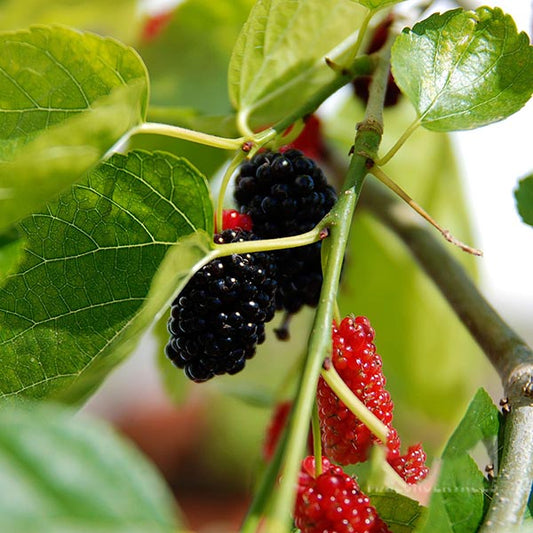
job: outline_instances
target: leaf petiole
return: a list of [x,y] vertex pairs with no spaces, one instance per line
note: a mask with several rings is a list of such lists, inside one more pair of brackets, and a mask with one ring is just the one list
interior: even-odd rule
[[223,231],[223,211],[225,194],[229,183],[234,173],[246,156],[245,152],[240,150],[235,153],[233,158],[230,162],[224,174],[218,194],[216,217],[216,231]]
[[394,181],[380,168],[374,165],[369,171],[369,172],[396,194],[412,208],[416,212],[439,231],[447,241],[466,252],[476,256],[482,256],[483,252],[467,245],[453,236],[450,231],[442,227]]
[[321,225],[319,224],[313,230],[296,236],[273,239],[258,240],[252,241],[237,242],[219,245],[214,245],[214,257],[221,257],[233,254],[240,254],[284,249],[303,246],[319,241],[321,238]]
[[240,150],[246,139],[243,137],[233,139],[221,137],[181,127],[162,123],[147,122],[133,128],[128,134],[129,138],[136,133],[155,134],[164,135],[213,147],[226,150]]
[[396,142],[383,157],[375,159],[375,162],[377,165],[382,166],[389,162],[392,158],[399,150],[408,139],[415,130],[420,126],[421,122],[419,117],[412,122]]

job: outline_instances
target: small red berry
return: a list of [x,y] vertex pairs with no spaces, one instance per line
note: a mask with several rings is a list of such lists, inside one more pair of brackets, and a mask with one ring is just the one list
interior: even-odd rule
[[388,456],[388,462],[394,469],[407,483],[412,484],[417,483],[425,478],[429,472],[429,469],[425,466],[426,456],[420,443],[408,448],[407,454],[392,458]]
[[286,401],[277,405],[271,420],[267,428],[266,436],[263,448],[263,456],[265,461],[269,461],[273,456],[281,434],[287,422],[287,420],[292,404],[290,401]]
[[296,527],[303,533],[322,533],[326,532],[345,533],[390,533],[388,527],[378,516],[376,511],[370,504],[369,498],[361,492],[356,481],[348,475],[338,466],[332,465],[327,458],[322,457],[322,473],[316,477],[314,456],[309,456],[303,460],[299,477],[294,517]]
[[290,144],[281,149],[282,152],[292,148],[300,150],[307,157],[316,160],[320,160],[325,158],[327,151],[322,132],[321,122],[316,115],[310,115],[305,120],[305,125],[299,136]]
[[170,11],[157,14],[152,16],[147,19],[142,30],[142,39],[146,42],[153,40],[161,34],[163,30],[167,25],[172,17],[174,11]]
[[[252,220],[250,216],[246,214],[239,213],[238,211],[231,209],[233,210],[224,210],[222,220],[223,229],[226,230],[231,229],[236,230],[251,231],[253,226]],[[215,229],[215,233],[219,230]]]
[[[412,484],[422,480],[428,475],[428,469],[425,465],[426,456],[420,444],[410,447],[405,455],[400,455],[400,439],[392,425],[393,413],[393,403],[385,385],[386,381],[382,371],[382,359],[376,352],[373,342],[375,333],[366,317],[347,317],[338,325],[333,323],[331,362],[340,376],[357,398],[385,424],[389,430],[387,442],[387,461],[406,482]],[[365,461],[373,444],[379,441],[370,431],[344,404],[334,393],[323,378],[319,378],[317,399],[324,452],[327,456],[341,464],[352,464]]]

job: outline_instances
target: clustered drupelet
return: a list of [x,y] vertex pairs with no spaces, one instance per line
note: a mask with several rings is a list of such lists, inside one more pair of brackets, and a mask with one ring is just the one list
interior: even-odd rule
[[[184,369],[187,376],[198,383],[224,373],[234,374],[243,369],[245,362],[255,354],[256,346],[265,340],[264,324],[273,318],[275,312],[276,268],[269,253],[258,253],[234,254],[211,261],[197,272],[171,305],[171,316],[168,323],[170,340],[166,347],[166,355],[178,367]],[[215,243],[224,244],[258,239],[253,233],[242,230],[227,229],[214,236]]]
[[[400,449],[401,443],[398,434],[392,425],[393,415],[393,404],[390,394],[385,388],[386,381],[382,371],[382,361],[373,344],[375,333],[366,317],[354,317],[350,316],[343,319],[340,324],[334,323],[332,331],[332,363],[341,378],[358,399],[388,428],[387,453],[387,461],[406,482],[412,484],[419,482],[427,476],[428,470],[425,464],[426,456],[420,444],[409,447],[405,455],[401,455]],[[359,463],[367,460],[371,446],[379,441],[364,423],[353,414],[336,395],[321,376],[317,388],[317,401],[324,453],[331,459],[342,465]]]
[[317,476],[314,456],[308,456],[303,461],[299,476],[294,515],[295,526],[303,533],[391,533],[387,526],[378,515],[376,510],[370,503],[369,497],[362,493],[355,479],[348,475],[338,466],[334,465],[326,458],[322,457],[322,473]]
[[[320,253],[321,242],[305,246],[273,252],[261,252],[232,255],[211,261],[196,273],[172,304],[168,328],[171,337],[166,347],[167,357],[191,379],[198,382],[206,381],[216,375],[237,373],[255,353],[256,346],[265,340],[264,324],[272,319],[276,309],[284,309],[293,314],[304,305],[317,306],[322,280]],[[323,173],[314,162],[294,148],[283,152],[265,152],[257,154],[241,166],[236,184],[235,197],[241,213],[231,210],[225,211],[223,217],[223,231],[214,235],[215,243],[220,244],[243,241],[293,236],[313,229],[332,207],[336,198],[335,190],[328,185]]]
[[[313,160],[307,157],[300,150],[290,149],[283,152],[265,152],[256,154],[252,159],[242,165],[237,176],[234,197],[241,212],[249,215],[253,222],[254,233],[262,239],[280,238],[297,235],[312,230],[331,209],[337,197],[334,189],[328,184],[322,171]],[[317,306],[322,282],[321,261],[321,243],[317,242],[306,246],[276,251],[274,255],[278,268],[278,287],[276,299],[278,309],[284,309],[290,313],[296,313],[303,305]]]

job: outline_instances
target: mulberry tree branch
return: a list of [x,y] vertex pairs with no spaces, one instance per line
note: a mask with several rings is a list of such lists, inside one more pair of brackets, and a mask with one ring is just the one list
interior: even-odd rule
[[371,212],[403,241],[428,275],[432,279],[458,316],[482,349],[500,376],[511,410],[505,419],[504,446],[499,472],[496,479],[493,497],[480,532],[501,533],[512,531],[521,521],[530,495],[533,477],[533,351],[519,335],[506,323],[481,294],[463,268],[452,256],[447,249],[421,219],[393,195],[377,183],[367,182],[359,204]]

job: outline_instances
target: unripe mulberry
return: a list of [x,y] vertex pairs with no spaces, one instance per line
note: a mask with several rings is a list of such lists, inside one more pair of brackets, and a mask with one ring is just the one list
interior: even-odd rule
[[[387,453],[387,461],[408,484],[416,483],[427,476],[429,470],[425,465],[426,456],[420,444],[410,447],[405,455],[400,455],[400,440],[396,431],[392,426],[393,412],[393,403],[385,385],[386,381],[382,371],[382,362],[373,344],[374,331],[366,317],[347,317],[338,325],[334,322],[332,333],[332,363],[341,378],[358,399],[388,428]],[[317,392],[317,400],[324,454],[342,465],[366,461],[371,446],[379,441],[364,424],[345,405],[336,395],[322,377],[320,377]]]
[[[172,304],[168,326],[170,340],[166,347],[166,354],[177,367],[184,369],[187,376],[194,381],[201,382],[223,373],[234,374],[242,370],[247,360],[254,356],[257,346],[265,340],[264,324],[273,318],[275,310],[275,266],[269,253],[235,254],[213,260],[198,271],[191,279]],[[246,231],[225,230],[215,236],[215,243],[220,244],[253,240],[258,238]]]

